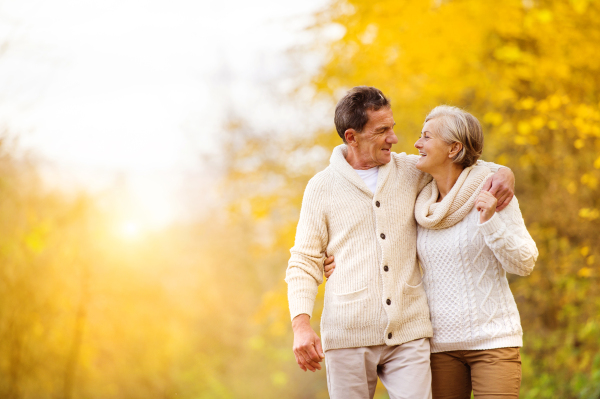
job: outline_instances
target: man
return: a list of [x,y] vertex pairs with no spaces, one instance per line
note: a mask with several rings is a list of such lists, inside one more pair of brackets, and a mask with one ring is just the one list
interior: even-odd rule
[[[430,350],[428,337],[433,336],[428,307],[416,255],[416,226],[414,218],[414,204],[418,193],[432,178],[414,167],[419,156],[391,153],[391,146],[399,141],[392,130],[395,124],[389,101],[377,88],[360,86],[353,89],[338,103],[335,113],[335,127],[345,144],[334,148],[330,166],[310,179],[305,192],[294,246],[291,251],[286,277],[294,337],[294,353],[298,364],[304,370],[321,370],[320,361],[326,360],[328,388],[331,398],[373,398],[378,375],[386,387],[391,398],[431,398]],[[323,281],[323,259],[326,254],[335,256],[336,271],[328,281],[321,321],[323,344],[309,323],[318,287]],[[498,203],[505,206],[512,197],[513,176],[509,169],[504,169],[494,175],[491,184],[499,187]],[[499,169],[495,164],[485,164],[495,171]]]

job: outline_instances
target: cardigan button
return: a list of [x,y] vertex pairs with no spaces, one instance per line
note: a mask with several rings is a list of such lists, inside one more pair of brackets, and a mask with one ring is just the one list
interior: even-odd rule
[[387,305],[391,305],[391,300],[389,299],[386,300]]
[[392,338],[392,334],[391,331],[388,335],[388,339],[391,339]]
[[381,233],[380,236],[382,239],[385,239],[385,234]]
[[380,202],[378,201],[376,201],[375,205],[378,207],[380,207]]
[[389,267],[386,265],[387,266],[383,266],[385,267],[383,268],[385,272],[388,272],[389,271]]

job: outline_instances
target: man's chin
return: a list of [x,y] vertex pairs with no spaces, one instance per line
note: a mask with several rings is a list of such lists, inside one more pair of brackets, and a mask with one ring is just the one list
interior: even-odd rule
[[382,165],[385,164],[389,163],[391,160],[391,153],[388,153],[387,157],[385,154],[384,156],[379,159],[381,160],[379,160]]

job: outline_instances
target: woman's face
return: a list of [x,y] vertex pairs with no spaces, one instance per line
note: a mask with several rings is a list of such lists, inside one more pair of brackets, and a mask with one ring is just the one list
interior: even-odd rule
[[451,145],[445,143],[437,132],[436,118],[425,123],[422,130],[421,136],[414,145],[418,150],[421,157],[415,166],[420,170],[427,173],[434,174],[436,171],[449,163],[453,163],[450,157]]

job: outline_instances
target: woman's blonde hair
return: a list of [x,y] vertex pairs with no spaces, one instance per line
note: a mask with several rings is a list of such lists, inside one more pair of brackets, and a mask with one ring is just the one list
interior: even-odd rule
[[434,108],[426,117],[425,123],[431,120],[437,120],[438,133],[443,141],[450,145],[457,142],[462,144],[462,148],[458,154],[453,158],[453,162],[459,164],[464,168],[474,165],[481,155],[483,148],[484,137],[480,123],[473,115],[457,107],[442,105]]

